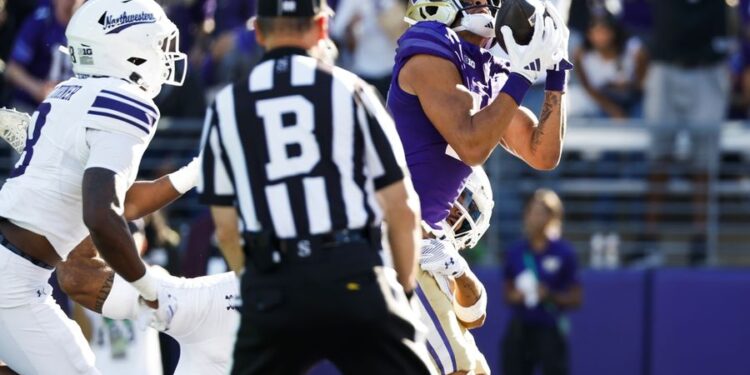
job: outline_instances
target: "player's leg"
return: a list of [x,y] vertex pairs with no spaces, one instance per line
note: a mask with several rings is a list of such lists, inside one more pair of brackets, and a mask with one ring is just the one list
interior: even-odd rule
[[334,345],[327,357],[345,374],[434,374],[429,365],[429,359],[424,344],[424,330],[408,301],[404,297],[400,286],[396,281],[395,272],[378,266],[374,272],[374,277],[357,278],[358,287],[356,295],[341,288],[342,293],[349,293],[348,298],[340,298],[338,308],[348,312],[353,319],[343,323],[337,330],[341,333],[335,336],[339,345]]
[[502,364],[503,374],[508,375],[533,375],[534,362],[530,353],[534,351],[531,338],[528,333],[524,331],[523,323],[518,319],[512,319],[507,326],[505,336],[502,341]]
[[13,370],[22,374],[93,374],[98,373],[94,367],[94,357],[79,327],[65,315],[50,295],[52,289],[47,282],[51,274],[51,270],[41,268],[0,246],[0,333],[0,358]]
[[427,328],[427,346],[433,364],[439,374],[450,374],[475,371],[481,355],[472,340],[467,340],[468,331],[460,324],[453,311],[453,305],[451,299],[443,292],[435,279],[427,272],[419,271],[417,279],[419,287],[416,292],[418,299],[421,320]]
[[557,327],[546,327],[539,330],[538,340],[539,358],[543,375],[565,375],[569,374],[569,368],[568,351],[566,339],[562,335]]
[[300,298],[306,298],[308,289],[305,284],[294,288],[281,288],[282,280],[294,277],[293,272],[281,271],[274,275],[255,275],[252,270],[245,272],[242,283],[242,302],[240,322],[233,353],[232,375],[279,374],[302,374],[321,358],[320,345],[306,345],[308,339],[314,339],[319,336],[309,333],[316,325],[303,325],[299,323],[307,318],[308,311],[300,307]]

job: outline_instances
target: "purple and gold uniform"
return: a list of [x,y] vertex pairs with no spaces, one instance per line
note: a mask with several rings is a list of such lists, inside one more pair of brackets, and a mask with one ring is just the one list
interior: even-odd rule
[[[454,64],[462,79],[462,83],[471,93],[474,100],[473,112],[485,107],[495,98],[507,79],[509,63],[494,56],[488,51],[460,39],[453,30],[439,22],[423,21],[411,26],[399,40],[392,82],[387,101],[387,106],[394,118],[398,132],[401,138],[414,187],[419,196],[423,221],[435,229],[448,215],[451,207],[463,189],[472,169],[460,160],[426,115],[417,96],[405,92],[399,87],[398,78],[401,70],[411,57],[422,54],[435,56],[449,61]],[[489,369],[483,355],[477,349],[472,336],[457,318],[453,310],[452,293],[440,287],[440,277],[421,270],[418,275],[418,286],[417,293],[421,307],[421,317],[428,329],[428,348],[436,370],[441,374],[448,374],[458,371],[465,371],[471,374],[489,374]]]
[[494,56],[488,51],[460,39],[454,31],[439,22],[419,22],[407,30],[399,40],[395,63],[393,78],[386,105],[393,116],[405,150],[407,161],[414,187],[420,198],[423,220],[436,229],[439,222],[447,217],[451,206],[462,190],[465,182],[472,170],[460,160],[428,118],[421,106],[417,96],[406,93],[398,85],[399,72],[411,57],[422,54],[435,56],[452,62],[456,67],[463,80],[463,85],[471,92],[474,99],[474,110],[478,110],[486,106],[494,99],[507,78],[509,63]]

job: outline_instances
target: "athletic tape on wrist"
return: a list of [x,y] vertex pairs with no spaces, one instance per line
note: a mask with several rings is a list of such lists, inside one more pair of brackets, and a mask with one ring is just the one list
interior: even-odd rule
[[186,193],[196,186],[199,170],[196,160],[194,159],[192,162],[178,170],[168,175],[170,182],[177,191],[182,194]]
[[530,81],[520,74],[516,73],[511,73],[501,91],[512,97],[516,102],[519,106],[521,104],[525,96],[531,85]]
[[155,278],[152,275],[148,267],[146,267],[146,273],[139,279],[130,283],[136,289],[137,289],[141,296],[147,301],[155,301],[157,298],[157,287]]
[[545,89],[548,91],[558,91],[562,92],[566,91],[567,81],[567,71],[563,70],[562,71],[552,70],[548,70],[545,85]]
[[454,311],[459,320],[463,322],[470,323],[474,322],[482,318],[486,314],[487,300],[486,291],[482,285],[481,293],[479,299],[471,306],[467,307],[461,306],[454,296],[453,301],[453,305]]

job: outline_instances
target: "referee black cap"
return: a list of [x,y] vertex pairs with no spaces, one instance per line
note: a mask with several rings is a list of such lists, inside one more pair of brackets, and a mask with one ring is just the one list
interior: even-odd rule
[[324,12],[332,12],[327,4],[326,0],[257,0],[257,15],[260,17],[312,17]]

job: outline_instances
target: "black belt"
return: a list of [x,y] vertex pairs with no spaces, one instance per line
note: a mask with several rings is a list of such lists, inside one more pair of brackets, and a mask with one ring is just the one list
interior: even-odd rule
[[321,253],[325,250],[353,244],[365,244],[370,248],[374,249],[380,246],[381,233],[379,227],[370,227],[366,228],[337,230],[322,234],[299,238],[289,239],[282,239],[265,232],[255,233],[245,233],[245,247],[248,252],[248,256],[255,261],[257,266],[264,268],[273,264],[281,263],[283,259],[305,259]]
[[39,260],[32,256],[27,254],[12,244],[0,233],[0,244],[7,249],[21,257],[29,261],[33,264],[39,267],[50,270],[54,270],[54,267],[40,260]]

